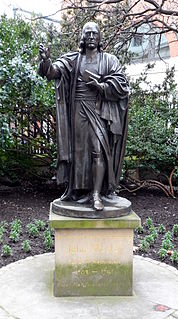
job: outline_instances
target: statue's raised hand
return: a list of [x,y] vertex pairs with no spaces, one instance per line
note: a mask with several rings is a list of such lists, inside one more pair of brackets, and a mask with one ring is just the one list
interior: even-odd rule
[[40,56],[45,62],[49,57],[50,59],[50,51],[51,45],[47,46],[49,47],[47,48],[42,44],[40,44],[39,49]]

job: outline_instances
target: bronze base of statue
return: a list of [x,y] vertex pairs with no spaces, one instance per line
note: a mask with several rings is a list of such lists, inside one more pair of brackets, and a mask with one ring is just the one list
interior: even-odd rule
[[111,195],[107,197],[106,196],[102,196],[102,202],[104,206],[104,210],[97,210],[93,208],[93,202],[91,201],[86,198],[76,201],[63,201],[59,199],[54,200],[52,203],[52,212],[56,214],[68,217],[81,218],[100,219],[111,218],[115,218],[128,215],[132,212],[131,202],[128,200],[122,197],[120,197],[116,195]]

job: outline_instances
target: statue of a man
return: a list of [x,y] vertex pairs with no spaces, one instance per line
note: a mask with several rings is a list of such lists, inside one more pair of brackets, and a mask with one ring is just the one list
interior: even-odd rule
[[80,52],[75,52],[66,54],[61,57],[53,64],[50,59],[50,50],[41,45],[39,50],[42,60],[39,67],[39,73],[42,77],[46,76],[48,80],[55,80],[56,100],[56,122],[58,155],[57,178],[58,184],[67,182],[68,188],[60,200],[77,200],[84,193],[93,204],[94,210],[103,210],[104,207],[101,195],[109,195],[114,191],[119,181],[124,152],[127,129],[127,117],[128,95],[129,90],[127,81],[121,70],[118,59],[113,55],[103,52],[102,47],[100,30],[97,24],[93,22],[88,22],[83,27],[80,45]]

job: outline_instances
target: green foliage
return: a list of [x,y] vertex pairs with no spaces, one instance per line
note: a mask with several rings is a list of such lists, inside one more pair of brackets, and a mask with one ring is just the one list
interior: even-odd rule
[[178,263],[178,251],[174,250],[173,253],[170,258],[172,262],[177,263]]
[[154,239],[154,242],[158,237],[158,233],[156,228],[154,227],[153,227],[149,228],[149,229],[151,233],[151,235]]
[[173,227],[172,232],[174,236],[178,236],[178,224],[175,224]]
[[31,251],[31,247],[30,242],[29,240],[25,240],[22,245],[22,247],[25,253],[26,252],[27,253]]
[[149,227],[149,230],[152,226],[153,228],[153,222],[151,218],[149,216],[146,221],[148,229]]
[[3,236],[6,231],[6,229],[8,225],[4,220],[2,223],[1,221],[0,228],[0,243],[2,243]]
[[14,242],[18,242],[19,240],[19,232],[15,230],[11,231],[9,238]]
[[35,238],[39,236],[39,233],[38,228],[35,224],[31,223],[27,225],[28,231],[30,236]]
[[14,242],[18,242],[19,240],[19,238],[22,226],[21,225],[21,220],[17,219],[15,219],[11,224],[11,230],[9,238]]
[[2,243],[2,242],[4,231],[3,227],[0,227],[0,243]]
[[45,247],[47,251],[50,251],[53,245],[53,240],[51,236],[51,232],[49,229],[45,231],[44,235],[44,239]]
[[5,148],[10,147],[13,143],[13,142],[10,131],[8,121],[7,116],[8,115],[0,114],[0,148]]
[[35,220],[35,223],[39,231],[43,231],[45,228],[45,222],[44,222],[41,220]]
[[[41,40],[41,32],[45,30],[47,37],[49,38],[50,30],[44,26],[42,21],[34,23],[27,23],[19,18],[15,19],[9,19],[5,16],[2,16],[0,22],[0,176],[6,176],[13,180],[18,180],[21,176],[25,177],[27,171],[34,175],[38,175],[38,171],[33,172],[32,157],[30,154],[34,149],[45,148],[52,162],[52,150],[55,139],[55,134],[54,130],[48,130],[48,137],[41,130],[41,123],[47,123],[50,118],[55,118],[55,103],[54,84],[42,79],[37,73],[38,57],[38,47]],[[20,148],[20,152],[13,152]]]
[[169,250],[173,249],[174,245],[173,244],[169,238],[167,238],[163,240],[162,243],[162,248],[167,249],[165,250]]
[[152,66],[148,65],[144,73],[133,83],[131,83],[131,89],[130,104],[129,119],[128,136],[126,150],[125,164],[126,170],[132,168],[136,168],[140,170],[150,170],[157,174],[164,171],[168,176],[176,164],[176,135],[175,131],[176,123],[176,106],[177,102],[176,91],[176,85],[174,79],[174,69],[167,70],[165,78],[162,85],[157,85],[151,86],[151,83],[147,79],[147,72]]
[[155,241],[155,239],[153,235],[148,235],[145,237],[145,241],[149,243],[150,246],[153,246]]
[[168,256],[167,249],[166,249],[162,247],[159,251],[158,253],[159,257],[163,260]]
[[8,245],[3,245],[2,250],[2,251],[1,255],[5,257],[11,256],[12,254],[12,250],[10,246]]
[[164,237],[164,239],[172,240],[172,234],[169,230],[168,233],[167,231]]
[[161,234],[165,233],[166,229],[164,225],[162,224],[160,224],[158,228],[158,232]]
[[144,239],[144,240],[141,241],[141,245],[140,248],[142,252],[147,252],[150,246],[150,243]]
[[3,221],[0,223],[0,227],[4,227],[2,228],[5,229],[8,227],[8,223],[5,221]]
[[20,233],[21,231],[22,226],[20,225],[22,224],[21,220],[17,219],[15,219],[11,224],[11,232],[15,232]]

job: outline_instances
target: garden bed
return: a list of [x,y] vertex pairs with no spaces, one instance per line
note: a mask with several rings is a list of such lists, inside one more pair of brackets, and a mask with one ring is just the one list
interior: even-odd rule
[[[0,267],[1,267],[17,260],[25,258],[30,255],[40,254],[49,251],[54,251],[53,237],[53,233],[49,233],[48,220],[50,202],[60,196],[61,192],[54,184],[33,186],[29,184],[23,187],[12,188],[1,186],[0,189],[0,225],[4,225],[4,230],[0,244]],[[132,203],[134,211],[141,217],[143,229],[135,230],[134,246],[135,254],[146,256],[158,260],[163,261],[178,268],[178,263],[170,261],[173,250],[178,250],[178,236],[172,233],[173,226],[178,224],[178,213],[176,209],[178,206],[178,200],[167,197],[160,191],[156,189],[142,189],[134,195],[127,192],[121,192],[120,195],[129,199]],[[167,249],[168,255],[161,259],[158,253],[164,240],[165,234],[170,230],[171,242],[174,247]],[[153,234],[155,230],[157,234],[154,242],[143,252],[144,243],[142,241],[146,237]],[[3,256],[2,252],[4,245],[8,245],[11,249],[9,256]],[[19,233],[19,238],[16,238],[16,234],[12,234],[16,226]],[[163,233],[158,232],[160,223],[164,225]],[[152,226],[148,226],[150,218],[152,222]],[[40,228],[41,221],[45,224]],[[11,223],[15,221],[15,225]]]

